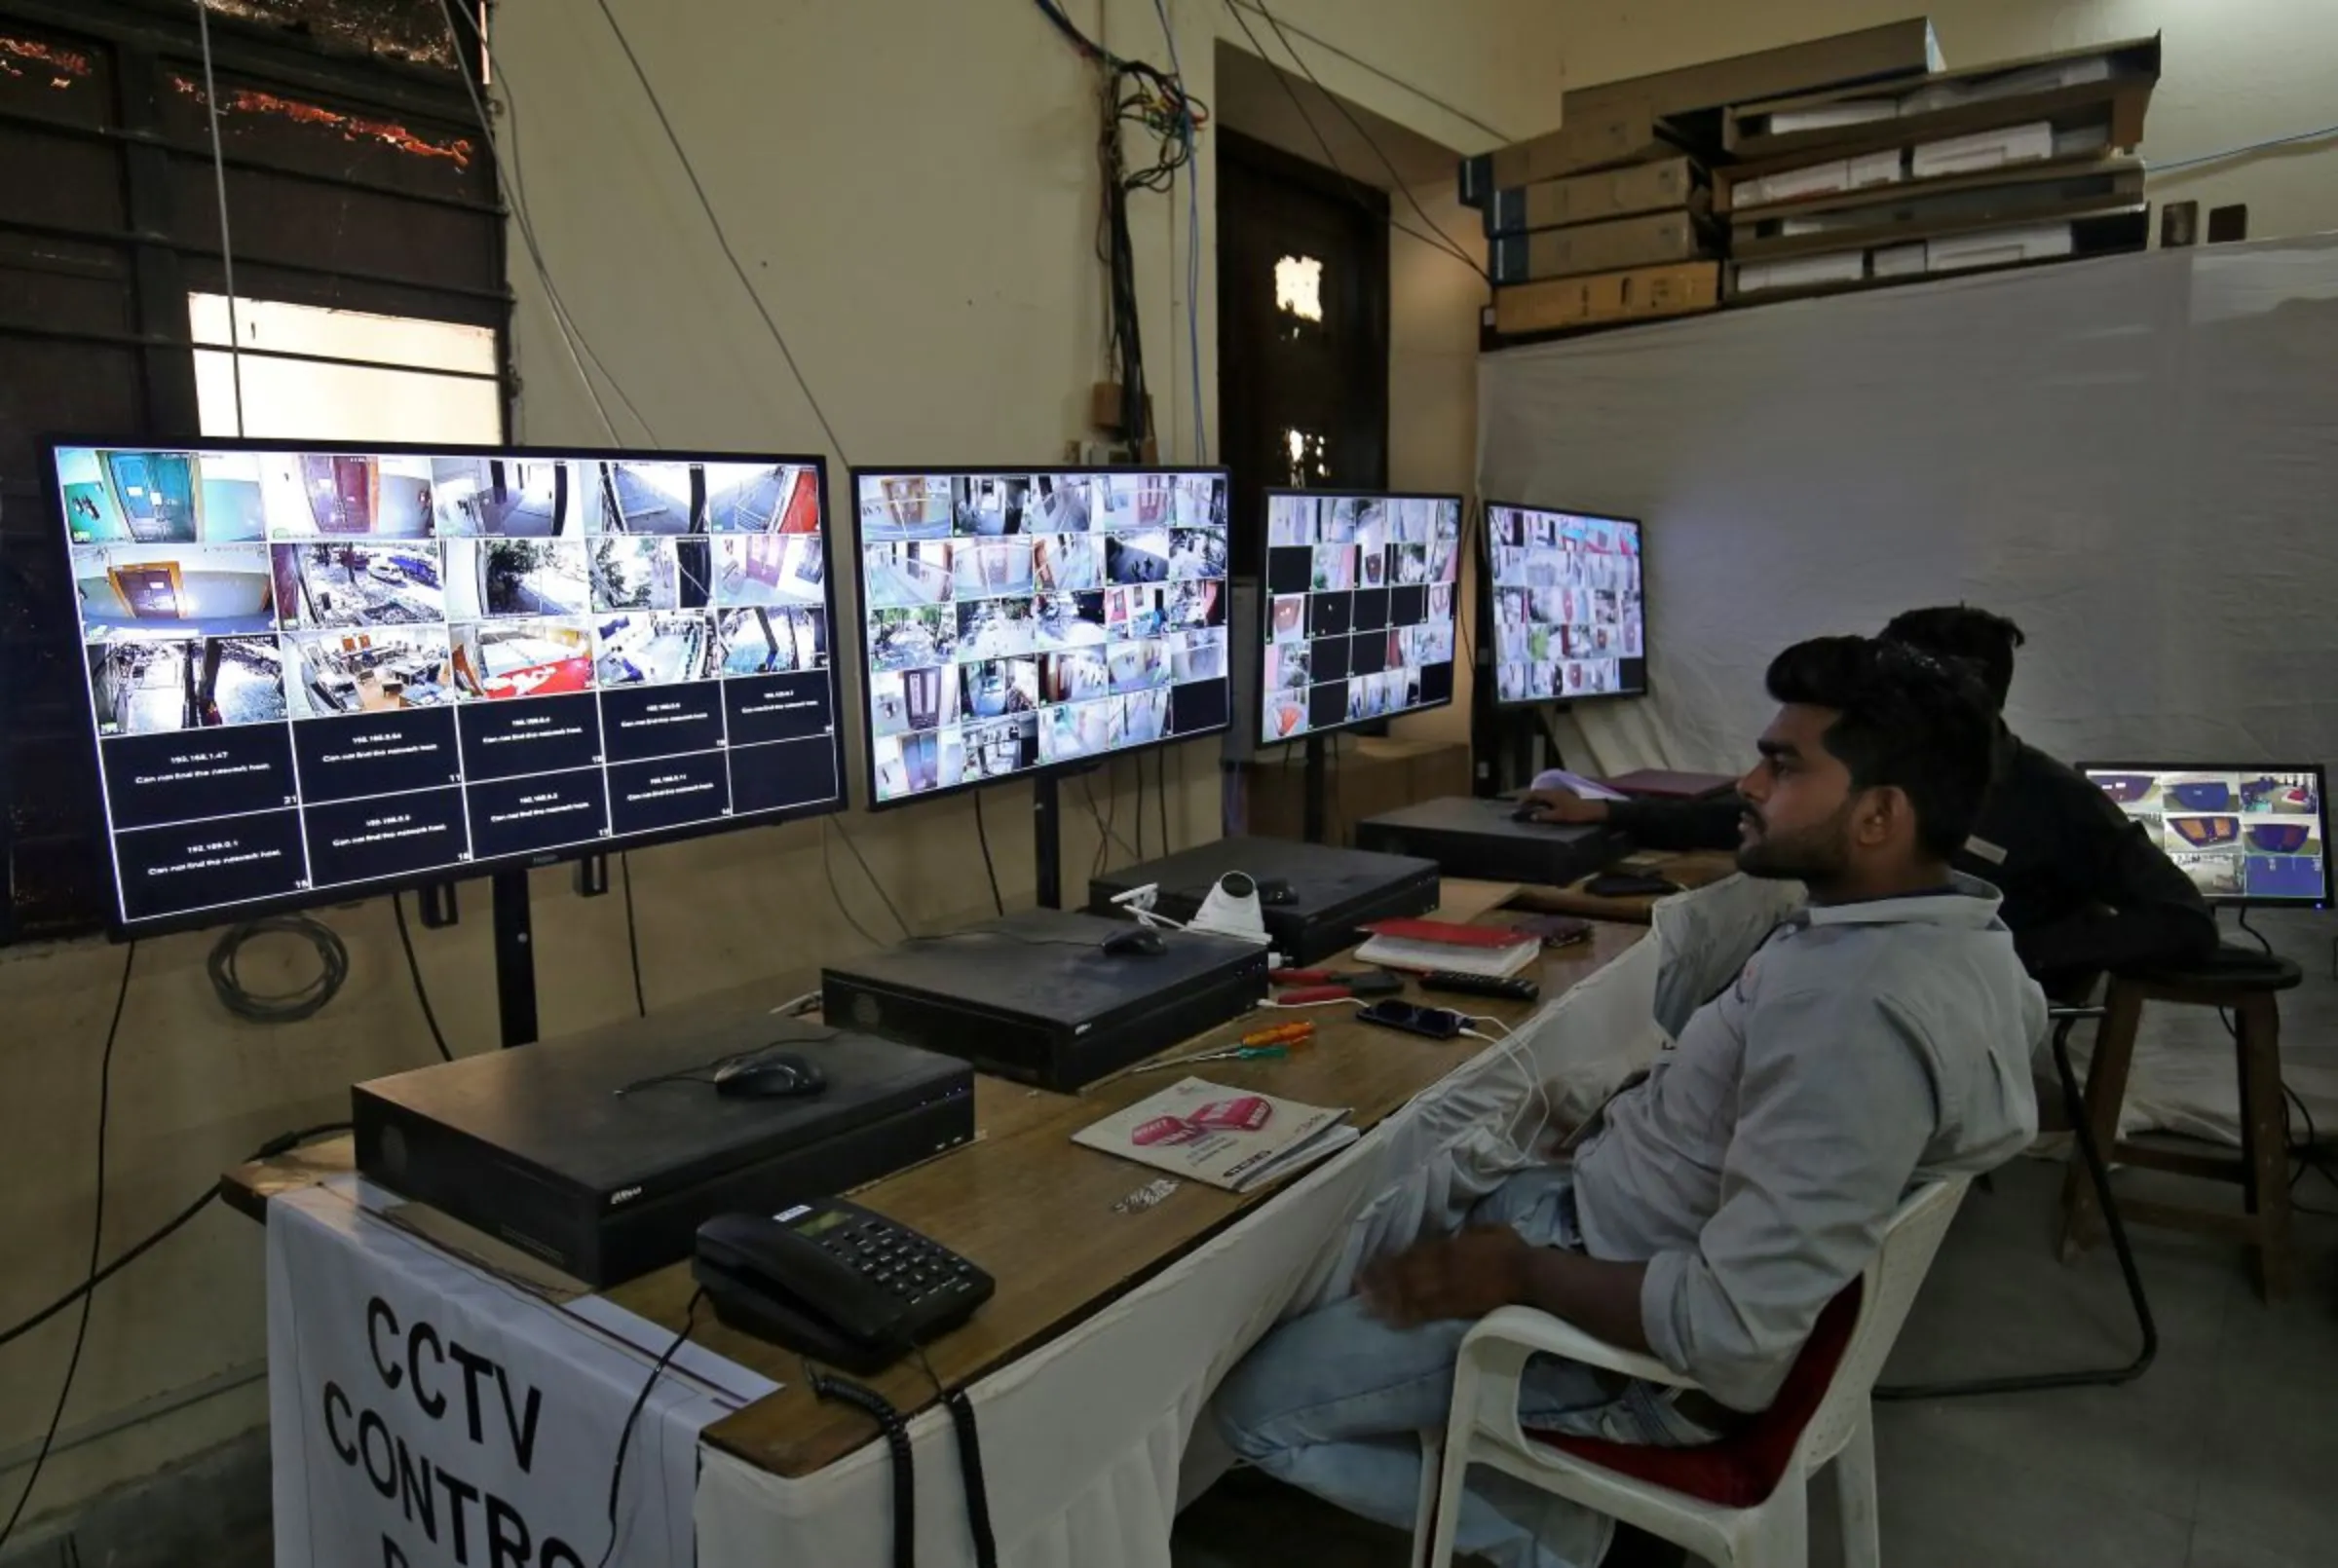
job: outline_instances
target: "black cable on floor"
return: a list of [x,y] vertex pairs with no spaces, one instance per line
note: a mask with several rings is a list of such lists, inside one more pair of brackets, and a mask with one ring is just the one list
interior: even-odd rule
[[[258,1023],[284,1024],[312,1017],[329,1003],[345,985],[350,971],[350,955],[342,939],[329,927],[306,913],[263,916],[229,927],[216,941],[206,963],[209,981],[222,1006],[238,1017]],[[289,935],[310,943],[316,953],[320,970],[314,979],[285,992],[261,992],[249,989],[241,979],[239,960],[243,947],[257,936]]]
[[2136,1321],[2140,1344],[2136,1357],[2122,1366],[1910,1385],[1876,1385],[1871,1397],[1888,1401],[1980,1396],[2123,1384],[2141,1376],[2156,1360],[2160,1337],[2143,1281],[2111,1185],[2108,1168],[2083,1096],[2067,1044],[2077,1018],[2064,1017],[2050,1037],[2065,1105],[2080,1157],[2092,1182]]
[[454,1058],[437,1021],[427,991],[403,909],[401,894],[393,892],[392,901],[396,929],[410,976],[413,989],[437,1051],[443,1061],[452,1062]]
[[988,837],[981,793],[977,790],[972,793],[979,842],[996,913],[1002,917],[1004,913],[1001,892],[992,849]]
[[[110,1120],[111,1067],[138,947],[133,940],[128,947],[101,1056],[95,1157],[95,1181],[87,1275],[93,1283],[99,1275],[105,1205],[105,1152]],[[94,1292],[87,1288],[80,1292],[81,1312],[73,1344],[50,1420],[24,1484],[4,1527],[0,1525],[0,1552],[4,1550],[25,1511],[55,1444],[85,1348]]]
[[621,877],[632,982],[638,1016],[646,1018],[647,1011],[637,929],[629,870],[629,856],[621,850],[620,859]]
[[694,1329],[696,1313],[704,1298],[704,1290],[694,1291],[686,1310],[683,1325],[654,1364],[627,1415],[622,1427],[610,1479],[606,1506],[609,1539],[597,1567],[606,1568],[615,1553],[620,1534],[618,1517],[621,1489],[631,1437],[648,1400],[673,1359]]

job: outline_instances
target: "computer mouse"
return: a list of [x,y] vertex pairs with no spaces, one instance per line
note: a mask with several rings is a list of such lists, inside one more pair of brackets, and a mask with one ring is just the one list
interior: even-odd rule
[[1539,820],[1540,814],[1545,808],[1539,802],[1527,801],[1519,803],[1510,814],[1510,819],[1514,822],[1531,822]]
[[731,1098],[754,1099],[809,1097],[822,1092],[827,1085],[822,1069],[798,1053],[764,1050],[727,1064],[714,1070],[713,1081],[719,1095]]
[[1101,945],[1101,952],[1108,955],[1119,956],[1128,955],[1158,956],[1168,952],[1168,944],[1159,932],[1145,926],[1135,926],[1109,938]]

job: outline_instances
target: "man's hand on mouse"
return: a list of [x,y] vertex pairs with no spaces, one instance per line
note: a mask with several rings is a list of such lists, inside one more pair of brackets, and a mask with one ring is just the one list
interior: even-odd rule
[[1524,797],[1521,803],[1536,807],[1530,820],[1562,825],[1588,825],[1603,823],[1609,817],[1607,802],[1586,800],[1563,789],[1552,788],[1530,791]]

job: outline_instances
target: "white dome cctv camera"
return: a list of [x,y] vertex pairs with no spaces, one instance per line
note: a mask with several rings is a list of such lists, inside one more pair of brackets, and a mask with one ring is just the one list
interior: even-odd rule
[[1270,940],[1264,925],[1257,883],[1250,876],[1237,871],[1225,874],[1208,893],[1188,928],[1266,945]]

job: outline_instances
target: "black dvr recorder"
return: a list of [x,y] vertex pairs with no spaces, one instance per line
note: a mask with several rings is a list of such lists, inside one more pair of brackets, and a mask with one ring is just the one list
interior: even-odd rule
[[1434,860],[1447,876],[1497,881],[1567,884],[1597,873],[1632,851],[1631,840],[1614,829],[1598,825],[1565,826],[1513,820],[1516,801],[1452,796],[1427,802],[1357,823],[1356,840],[1360,847],[1391,854],[1414,855]]
[[1370,921],[1419,915],[1435,908],[1440,900],[1439,867],[1433,861],[1281,840],[1242,837],[1226,839],[1095,877],[1089,887],[1089,910],[1097,915],[1121,915],[1112,897],[1151,883],[1158,887],[1153,909],[1174,920],[1189,920],[1222,876],[1239,871],[1262,884],[1284,884],[1281,902],[1262,901],[1262,914],[1275,952],[1294,966],[1313,965],[1366,939],[1359,927]]
[[[823,970],[823,1015],[837,1024],[966,1059],[984,1071],[1067,1093],[1251,1009],[1267,994],[1268,948],[1242,940],[1170,931],[1135,934],[1127,921],[1041,909],[939,937],[917,939]],[[1157,934],[1162,952],[1107,953],[1108,939]]]
[[[714,1026],[634,1021],[563,1041],[471,1057],[353,1087],[357,1167],[367,1177],[537,1255],[587,1285],[606,1287],[690,1256],[698,1224],[729,1211],[773,1212],[793,1202],[842,1193],[973,1138],[972,1074],[962,1063],[882,1039],[761,1014]],[[722,1099],[707,1080],[714,1063],[772,1045],[799,1053],[825,1074],[823,1092],[794,1099]]]

